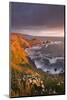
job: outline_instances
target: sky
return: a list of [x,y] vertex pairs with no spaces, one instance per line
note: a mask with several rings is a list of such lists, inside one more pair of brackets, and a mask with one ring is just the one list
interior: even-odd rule
[[11,32],[15,32],[29,35],[38,36],[64,36],[64,5],[55,5],[41,4],[25,3],[11,2],[10,5],[10,30]]

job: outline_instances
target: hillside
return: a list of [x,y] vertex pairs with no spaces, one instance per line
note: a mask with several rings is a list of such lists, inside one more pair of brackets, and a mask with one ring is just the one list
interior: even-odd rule
[[[33,73],[33,71],[31,72],[31,62],[29,61],[27,53],[25,52],[25,48],[28,47],[29,49],[30,45],[28,42],[28,40],[27,40],[22,36],[19,34],[13,33],[11,34],[10,43],[10,49],[11,53],[10,51],[11,55],[11,67],[16,70],[18,70],[22,72],[23,70],[26,74],[27,72]],[[25,68],[24,66],[27,65],[29,69],[29,67],[30,67],[29,71],[26,66]],[[22,66],[22,67],[21,68],[21,66]],[[27,71],[26,72],[26,70],[27,70]]]
[[15,94],[15,86],[16,86],[17,89],[19,87],[15,85],[17,84],[19,83],[17,81],[16,84],[14,84],[14,82],[19,80],[20,78],[21,80],[21,75],[29,75],[29,74],[34,76],[37,75],[39,76],[40,75],[36,72],[34,67],[35,67],[33,63],[31,63],[30,59],[28,57],[27,52],[26,54],[25,49],[26,47],[30,48],[30,44],[29,44],[27,39],[26,39],[20,34],[12,33],[10,37],[10,55],[11,53],[10,59],[10,63],[11,77],[11,86],[12,92],[11,90],[10,96],[12,97],[16,95],[17,97],[17,94]]
[[[39,41],[36,39],[28,40],[30,39],[25,38],[25,36],[21,34],[13,33],[11,33],[10,38],[10,72],[11,81],[10,85],[11,83],[10,89],[11,89],[10,93],[10,97],[25,96],[43,95],[57,94],[57,93],[60,94],[64,93],[64,75],[56,75],[58,76],[54,75],[54,76],[48,74],[44,72],[40,69],[37,69],[35,65],[28,56],[29,55],[25,52],[25,48],[31,48],[31,46],[39,44],[37,45],[41,45],[41,41]],[[58,87],[57,84],[59,84],[60,81],[60,85]],[[52,89],[51,94],[50,91],[51,87]],[[34,85],[34,83],[36,85],[36,89]],[[56,93],[53,92],[54,91],[56,91]],[[44,91],[41,90],[43,89]],[[59,90],[60,88],[60,92]]]

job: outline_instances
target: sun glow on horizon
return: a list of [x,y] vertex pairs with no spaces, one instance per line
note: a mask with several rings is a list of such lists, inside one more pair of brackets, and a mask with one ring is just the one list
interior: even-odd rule
[[47,30],[46,28],[46,30],[42,29],[36,30],[38,29],[33,30],[35,29],[19,29],[13,30],[10,32],[15,32],[19,34],[19,33],[27,35],[38,36],[52,36],[50,37],[54,36],[59,37],[64,37],[64,28],[61,29],[60,27],[59,29],[57,28],[55,29],[51,29]]

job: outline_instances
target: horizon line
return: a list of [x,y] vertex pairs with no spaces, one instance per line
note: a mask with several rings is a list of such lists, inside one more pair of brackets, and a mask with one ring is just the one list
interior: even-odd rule
[[46,35],[36,35],[26,34],[19,32],[9,32],[12,33],[18,34],[31,36],[36,37],[66,37],[64,36],[55,36],[51,35],[53,36],[49,35],[50,36]]

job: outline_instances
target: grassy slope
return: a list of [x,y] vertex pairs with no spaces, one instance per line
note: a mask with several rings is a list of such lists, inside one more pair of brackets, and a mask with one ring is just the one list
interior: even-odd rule
[[[28,58],[28,56],[26,52],[25,53],[25,48],[28,47],[30,48],[33,43],[25,38],[25,37],[20,34],[12,33],[10,39],[10,51],[11,55],[10,60],[11,60],[10,62],[11,76],[11,91],[10,95],[11,97],[18,96],[29,96],[31,95],[26,93],[27,90],[21,93],[19,93],[19,91],[18,86],[17,79],[22,78],[21,75],[24,74],[30,74],[36,76],[36,75],[40,77],[44,82],[46,90],[47,89],[48,89],[46,93],[43,95],[47,95],[50,93],[48,93],[50,88],[52,88],[54,91],[54,89],[56,90],[58,94],[60,94],[64,93],[64,83],[63,83],[59,86],[56,85],[59,83],[64,82],[64,76],[55,76],[57,75],[53,76],[49,75],[48,74],[41,71],[42,70],[37,70]],[[22,87],[19,88],[23,89]],[[17,90],[18,92],[16,92]],[[30,93],[30,90],[29,91]]]

